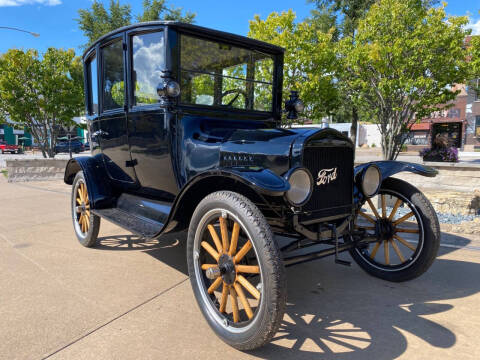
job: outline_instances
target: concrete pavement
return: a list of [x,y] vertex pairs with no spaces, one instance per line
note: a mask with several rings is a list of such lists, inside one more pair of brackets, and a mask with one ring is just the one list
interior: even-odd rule
[[288,306],[282,327],[271,344],[257,351],[246,353],[238,352],[219,341],[201,316],[192,293],[186,272],[184,233],[172,234],[158,241],[144,241],[109,223],[102,222],[99,247],[92,249],[80,247],[73,233],[69,207],[70,188],[58,181],[8,184],[0,175],[0,339],[0,359],[202,359],[233,358],[288,359],[292,358],[319,359],[426,359],[479,359],[480,303],[480,239],[445,234],[440,256],[428,273],[416,280],[400,284],[389,283],[368,276],[355,265],[345,267],[334,264],[332,257],[288,269]]

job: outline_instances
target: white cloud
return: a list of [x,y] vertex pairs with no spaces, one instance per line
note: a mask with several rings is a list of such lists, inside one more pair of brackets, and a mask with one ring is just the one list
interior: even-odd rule
[[480,19],[479,19],[475,21],[472,19],[470,19],[470,20],[467,26],[465,26],[469,29],[472,29],[472,35],[480,35]]
[[60,0],[0,0],[0,7],[18,6],[36,4],[51,6],[59,5],[63,2]]

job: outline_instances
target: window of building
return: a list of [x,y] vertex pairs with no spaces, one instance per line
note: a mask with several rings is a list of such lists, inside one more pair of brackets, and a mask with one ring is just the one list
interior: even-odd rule
[[96,55],[93,55],[88,61],[87,65],[88,83],[89,89],[88,110],[90,114],[98,114],[98,87],[97,66],[97,62]]
[[164,68],[165,70],[164,51],[165,49],[163,32],[154,32],[136,35],[132,37],[132,49],[134,96],[136,105],[143,105],[156,103],[159,99],[157,92],[157,85],[161,82]]
[[475,135],[476,137],[480,137],[480,116],[478,115],[476,116],[475,127]]
[[103,91],[103,111],[121,108],[125,105],[124,76],[123,53],[123,44],[121,40],[117,40],[112,43],[102,48],[102,65],[103,76],[102,81]]

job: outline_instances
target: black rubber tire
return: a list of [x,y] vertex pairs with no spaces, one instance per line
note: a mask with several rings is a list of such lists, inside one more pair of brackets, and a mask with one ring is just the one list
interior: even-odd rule
[[416,260],[407,268],[396,271],[387,271],[376,268],[369,263],[354,249],[350,250],[350,253],[355,262],[368,273],[376,277],[393,282],[401,282],[411,280],[418,277],[428,270],[436,258],[440,244],[440,227],[436,213],[428,199],[424,196],[422,192],[412,185],[402,180],[394,178],[388,178],[381,184],[381,189],[392,190],[405,196],[415,207],[419,214],[423,224],[424,234],[424,243],[420,254]]
[[[192,216],[188,233],[187,254],[188,268],[192,287],[198,304],[203,315],[213,330],[224,342],[239,350],[250,350],[260,347],[269,342],[278,330],[285,311],[286,301],[286,278],[282,258],[275,241],[270,227],[260,210],[248,199],[240,194],[228,191],[221,191],[210,194],[199,203]],[[224,209],[236,215],[243,223],[251,237],[262,273],[263,292],[261,304],[257,310],[255,323],[244,332],[236,333],[229,331],[210,315],[207,306],[211,306],[202,298],[201,293],[204,289],[203,284],[199,284],[196,279],[194,263],[194,250],[195,232],[203,216],[209,211],[215,209]]]
[[97,239],[100,227],[101,218],[95,214],[91,213],[90,218],[90,223],[88,232],[84,236],[77,225],[76,214],[74,208],[76,201],[76,190],[77,184],[80,182],[86,183],[83,172],[79,171],[76,175],[73,182],[72,186],[71,201],[71,208],[74,231],[80,244],[86,247],[94,247]]

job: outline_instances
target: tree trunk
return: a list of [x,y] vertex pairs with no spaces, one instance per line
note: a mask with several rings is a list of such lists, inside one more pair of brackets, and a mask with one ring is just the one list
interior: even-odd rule
[[358,118],[358,114],[356,106],[353,106],[352,109],[352,120],[350,132],[350,137],[354,145],[354,155],[357,142],[357,138]]

